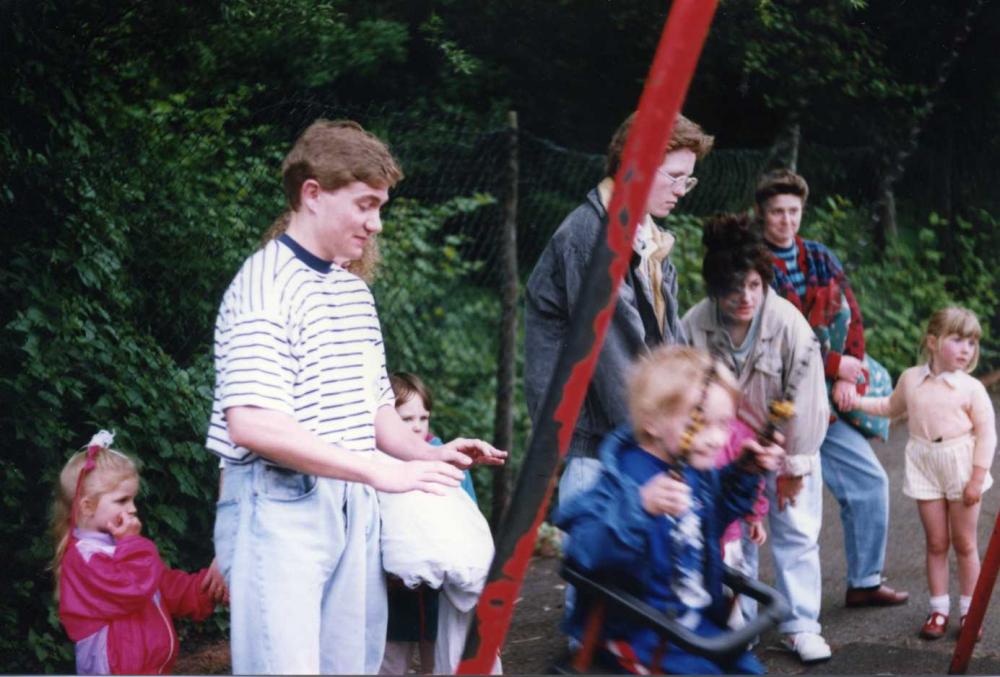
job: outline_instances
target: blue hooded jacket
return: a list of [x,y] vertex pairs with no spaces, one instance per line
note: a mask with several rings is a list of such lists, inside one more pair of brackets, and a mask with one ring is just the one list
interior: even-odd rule
[[[728,606],[722,587],[721,535],[731,522],[752,512],[759,484],[759,475],[748,473],[734,465],[704,471],[686,467],[681,476],[691,489],[692,507],[698,518],[692,523],[690,513],[677,519],[667,515],[653,516],[642,509],[639,488],[659,472],[666,472],[672,467],[640,448],[629,426],[620,427],[607,436],[598,451],[604,469],[596,485],[559,509],[554,523],[569,534],[565,557],[584,573],[611,579],[655,608],[689,626],[695,632],[709,637],[725,631]],[[723,667],[671,645],[664,656],[665,670],[679,672],[759,671],[760,665],[750,654],[743,654],[735,663]],[[604,629],[604,639],[626,640],[642,661],[651,661],[661,641],[653,629],[611,616]],[[586,618],[586,605],[577,604],[563,629],[580,638]],[[679,579],[690,576],[692,569],[700,573],[701,598],[685,593]],[[696,534],[677,532],[683,522],[701,527]],[[693,598],[699,603],[696,609],[688,605]]]

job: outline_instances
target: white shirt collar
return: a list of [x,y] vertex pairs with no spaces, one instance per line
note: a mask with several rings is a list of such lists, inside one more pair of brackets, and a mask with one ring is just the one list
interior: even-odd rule
[[633,250],[643,259],[647,259],[656,248],[651,230],[655,227],[648,215],[645,220],[638,225],[633,243]]
[[[638,224],[633,241],[633,251],[644,260],[648,258],[657,247],[652,231],[656,226],[650,215],[646,214],[642,222]],[[610,203],[613,191],[614,183],[612,178],[607,177],[598,184],[598,195],[606,211]]]
[[960,384],[961,372],[957,371],[942,372],[935,375],[930,369],[929,364],[925,363],[920,368],[918,372],[918,383],[921,383],[928,378],[939,379],[943,381],[953,388],[958,388]]

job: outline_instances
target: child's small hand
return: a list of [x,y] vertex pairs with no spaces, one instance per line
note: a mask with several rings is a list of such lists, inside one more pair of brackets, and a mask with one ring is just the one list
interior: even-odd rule
[[141,521],[133,514],[122,512],[106,524],[107,531],[117,540],[121,539],[128,536],[141,534]]
[[751,541],[758,546],[762,546],[767,541],[767,533],[762,521],[748,521],[748,536]]
[[860,396],[857,391],[857,387],[855,383],[844,380],[838,380],[834,385],[832,394],[834,402],[838,409],[843,412],[853,411],[858,408],[860,401]]
[[664,473],[659,473],[644,484],[640,489],[640,498],[644,510],[651,515],[661,515],[665,514],[678,517],[690,508],[690,488],[684,483],[671,477]]
[[969,480],[963,490],[963,504],[968,507],[974,505],[980,501],[983,491],[983,486],[988,472],[987,468],[977,465],[973,465],[972,472]]
[[967,508],[980,502],[983,491],[983,481],[973,478],[965,485],[962,497],[963,503]]
[[228,606],[229,602],[229,591],[224,578],[218,566],[217,559],[214,558],[211,563],[201,583],[201,591],[207,593],[212,600],[217,604],[222,603]]

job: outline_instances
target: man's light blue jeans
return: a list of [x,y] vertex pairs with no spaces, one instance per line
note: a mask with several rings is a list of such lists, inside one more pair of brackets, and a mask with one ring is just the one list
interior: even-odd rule
[[848,587],[873,587],[881,584],[887,543],[889,509],[888,478],[882,466],[865,437],[853,427],[839,419],[830,425],[820,450],[823,477],[828,488],[839,503],[844,535]]
[[226,465],[215,523],[216,558],[230,588],[232,665],[234,674],[377,674],[386,641],[387,601],[379,547],[380,524],[376,492],[366,485],[310,476],[256,461],[247,465]]

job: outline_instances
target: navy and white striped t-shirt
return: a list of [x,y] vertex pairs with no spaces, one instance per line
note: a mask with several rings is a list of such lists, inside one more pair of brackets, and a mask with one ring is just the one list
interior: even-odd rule
[[257,458],[247,449],[231,443],[223,413],[229,407],[252,406],[284,412],[294,417],[297,422],[326,441],[350,450],[365,451],[375,449],[374,417],[378,407],[395,404],[386,370],[383,340],[373,298],[366,284],[353,274],[308,252],[286,234],[266,245],[247,259],[224,295],[216,322],[214,352],[216,379],[213,407],[206,445],[210,451],[233,463],[249,462]]
[[788,272],[789,280],[800,298],[804,298],[806,293],[806,282],[804,274],[800,268],[798,262],[798,248],[794,241],[789,247],[785,248],[778,247],[769,243],[768,245],[772,252],[785,263]]

